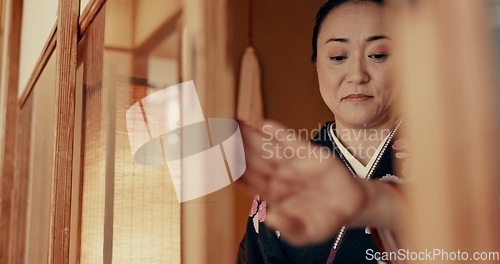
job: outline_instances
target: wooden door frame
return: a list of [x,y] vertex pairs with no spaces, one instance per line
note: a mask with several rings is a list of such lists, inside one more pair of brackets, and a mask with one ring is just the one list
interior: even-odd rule
[[15,235],[12,228],[18,230],[17,226],[23,223],[22,219],[13,219],[13,197],[14,193],[13,188],[17,185],[15,176],[16,166],[16,145],[18,118],[19,111],[18,104],[18,84],[20,53],[21,28],[23,4],[23,0],[10,1],[6,4],[7,8],[6,13],[9,20],[6,24],[7,28],[5,36],[8,53],[5,59],[6,74],[5,87],[6,91],[5,96],[6,107],[4,143],[2,151],[3,157],[0,163],[0,232],[2,236],[0,243],[0,263],[9,263],[11,248],[10,242],[12,237]]
[[[17,263],[22,262],[25,254],[26,215],[28,193],[27,188],[29,180],[29,170],[20,170],[28,157],[21,157],[18,153],[22,150],[23,154],[29,153],[31,146],[18,137],[27,134],[17,130],[31,131],[27,121],[31,121],[32,92],[36,83],[57,46],[59,46],[57,53],[57,86],[58,90],[56,111],[57,121],[55,125],[56,131],[61,132],[56,135],[56,148],[53,154],[55,158],[54,175],[55,180],[52,218],[52,238],[50,242],[49,254],[52,263],[67,263],[69,251],[69,231],[68,226],[69,214],[65,213],[71,198],[71,182],[66,180],[71,171],[72,156],[70,152],[73,146],[72,135],[68,137],[66,133],[72,129],[74,120],[74,102],[73,98],[76,78],[76,47],[106,1],[102,0],[91,0],[82,14],[79,13],[80,0],[59,1],[58,19],[49,34],[45,44],[25,87],[21,96],[18,95],[19,85],[21,31],[23,7],[23,0],[6,0],[8,9],[8,20],[5,37],[8,53],[5,59],[6,74],[5,85],[6,118],[2,152],[3,157],[0,163],[0,232],[3,238],[0,242],[0,263]],[[20,113],[24,112],[26,120],[20,120]]]

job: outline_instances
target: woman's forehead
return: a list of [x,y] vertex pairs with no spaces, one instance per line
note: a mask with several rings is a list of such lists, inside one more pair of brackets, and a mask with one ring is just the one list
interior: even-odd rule
[[332,38],[345,38],[368,37],[376,35],[388,35],[384,21],[385,12],[383,7],[378,4],[370,2],[348,2],[332,10],[322,24],[319,37],[320,41]]

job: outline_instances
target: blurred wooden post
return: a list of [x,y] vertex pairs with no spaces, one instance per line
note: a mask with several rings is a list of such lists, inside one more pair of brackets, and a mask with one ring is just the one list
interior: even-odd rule
[[[194,80],[205,118],[221,117],[226,118],[234,118],[235,114],[236,95],[235,74],[231,64],[232,60],[230,56],[228,16],[228,0],[205,1],[201,0],[185,0],[184,5],[185,15],[184,24],[182,53],[182,81]],[[235,212],[234,191],[230,186],[201,198],[182,204],[182,263],[215,263],[219,264],[235,262],[238,248],[237,241],[242,238],[235,238]]]
[[[466,251],[472,259],[473,252],[498,252],[500,248],[498,224],[499,214],[498,156],[496,152],[497,140],[495,130],[493,44],[489,5],[489,1],[451,0],[420,0],[401,8],[397,41],[401,64],[398,81],[403,90],[402,108],[405,112],[409,135],[413,141],[413,181],[407,183],[410,205],[413,213],[407,220],[405,243],[411,250],[421,251],[439,249],[450,252]],[[498,263],[491,259],[489,263]]]

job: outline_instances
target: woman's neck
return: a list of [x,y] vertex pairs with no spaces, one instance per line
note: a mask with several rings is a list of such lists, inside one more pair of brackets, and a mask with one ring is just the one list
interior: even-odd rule
[[336,129],[335,134],[339,140],[354,157],[364,165],[366,166],[382,142],[386,137],[393,130],[397,120],[397,117],[391,117],[386,121],[374,126],[366,127],[359,127],[351,126],[339,120],[336,120]]

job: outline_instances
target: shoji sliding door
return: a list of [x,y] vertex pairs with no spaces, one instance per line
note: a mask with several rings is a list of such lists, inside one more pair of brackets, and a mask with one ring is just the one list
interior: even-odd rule
[[[126,120],[126,112],[137,101],[150,94],[179,82],[180,68],[180,15],[182,11],[180,3],[163,2],[162,8],[156,7],[158,11],[154,12],[156,3],[150,2],[109,0],[90,25],[83,48],[88,54],[81,63],[89,65],[84,67],[84,112],[82,156],[81,244],[80,259],[81,263],[180,263],[180,205],[177,201],[168,170],[165,166],[153,166],[136,162],[130,148]],[[155,25],[148,24],[147,18],[153,19]]]
[[[209,117],[233,117],[235,82],[229,62],[227,27],[224,1],[217,1],[211,6],[202,1],[156,1],[108,0],[91,21],[80,43],[79,55],[83,69],[82,95],[81,174],[79,253],[77,255],[81,263],[182,263],[220,263],[234,263],[239,238],[233,236],[234,213],[233,188],[228,188],[207,197],[188,202],[181,205],[177,199],[169,169],[165,164],[144,164],[133,157],[128,128],[146,124],[151,130],[155,127],[162,127],[164,121],[150,119],[144,114],[129,118],[126,111],[137,103],[142,104],[146,97],[183,82],[193,80],[196,86],[204,113]],[[161,113],[168,108],[179,107],[181,100],[180,94],[163,100],[153,111]],[[221,32],[215,39],[207,32]]]
[[[194,81],[205,117],[234,117],[236,86],[234,61],[239,60],[230,44],[227,0],[206,1],[202,0],[47,0],[7,0],[9,40],[6,63],[6,85],[1,87],[5,98],[1,113],[6,115],[3,135],[0,198],[0,230],[3,239],[0,243],[0,263],[234,263],[240,237],[235,237],[235,222],[244,223],[245,219],[235,220],[234,188],[230,186],[208,196],[181,204],[177,200],[169,170],[165,164],[143,164],[134,159],[129,140],[126,113],[131,106],[168,87],[187,81]],[[156,110],[162,111],[165,105],[178,106],[181,98],[173,96]],[[135,121],[152,126],[160,125],[140,114]]]

